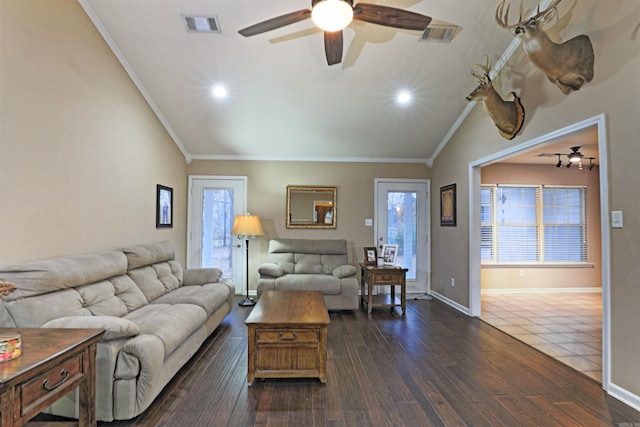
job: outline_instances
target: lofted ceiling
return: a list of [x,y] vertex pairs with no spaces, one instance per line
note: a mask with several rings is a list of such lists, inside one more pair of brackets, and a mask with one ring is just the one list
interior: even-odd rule
[[[495,63],[512,42],[513,37],[494,22],[497,0],[372,0],[367,2],[408,10],[433,17],[432,26],[452,24],[458,27],[450,43],[421,41],[422,32],[396,29],[354,20],[344,31],[344,52],[341,64],[328,66],[324,55],[323,34],[309,19],[245,39],[237,30],[261,21],[312,6],[307,0],[78,0],[180,148],[187,159],[249,159],[430,162],[455,129],[455,123],[467,107],[465,97],[478,83],[470,74],[471,64],[484,61],[485,54]],[[183,19],[185,15],[216,17],[221,32],[189,33]],[[394,99],[402,89],[412,93],[411,102],[401,105]],[[224,99],[213,98],[211,91],[215,85],[224,85],[228,93]],[[528,0],[525,5],[533,8],[537,3]]]

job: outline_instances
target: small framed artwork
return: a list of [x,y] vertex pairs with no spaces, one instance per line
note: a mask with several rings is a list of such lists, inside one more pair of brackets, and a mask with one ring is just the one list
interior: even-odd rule
[[382,252],[385,266],[391,266],[395,265],[397,256],[398,246],[397,244],[384,244],[383,247]]
[[376,247],[364,247],[364,264],[367,265],[375,265],[377,261],[377,251]]
[[172,228],[173,222],[173,189],[162,185],[157,185],[156,204],[156,228]]
[[456,184],[452,184],[440,188],[440,226],[456,226]]

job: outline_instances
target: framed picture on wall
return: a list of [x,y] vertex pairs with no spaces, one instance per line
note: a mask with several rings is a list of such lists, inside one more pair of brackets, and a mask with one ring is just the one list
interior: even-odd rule
[[173,222],[173,188],[168,187],[157,184],[156,201],[156,228],[172,228]]
[[395,265],[396,260],[397,256],[398,246],[397,244],[384,244],[383,247],[382,252],[385,266],[391,266]]
[[440,188],[440,226],[456,226],[456,184],[452,184]]

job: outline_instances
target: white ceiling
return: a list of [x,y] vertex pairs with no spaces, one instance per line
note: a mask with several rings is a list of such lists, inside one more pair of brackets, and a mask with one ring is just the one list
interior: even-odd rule
[[[395,29],[355,20],[344,31],[344,51],[342,63],[328,67],[324,54],[323,34],[308,20],[248,38],[238,35],[237,30],[270,18],[312,6],[308,0],[79,0],[187,158],[322,160],[394,160],[423,162],[433,158],[467,105],[464,98],[478,83],[469,73],[472,63],[484,62],[485,54],[495,63],[512,41],[512,36],[493,21],[498,0],[373,0],[368,2],[417,12],[433,17],[432,26],[441,23],[454,24],[459,27],[451,43],[418,42],[421,32]],[[217,15],[222,33],[188,33],[182,15]],[[402,106],[395,103],[396,92],[404,89],[413,92],[412,103]],[[214,84],[224,84],[230,93],[225,100],[218,100],[210,95]],[[525,7],[535,7],[535,1],[525,0]]]

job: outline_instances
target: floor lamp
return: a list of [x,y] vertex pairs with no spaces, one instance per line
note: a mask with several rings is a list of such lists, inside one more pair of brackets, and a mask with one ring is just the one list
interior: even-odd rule
[[235,217],[235,219],[231,234],[236,236],[240,239],[245,239],[246,257],[246,298],[237,303],[241,306],[252,306],[256,303],[249,296],[249,240],[254,239],[258,236],[264,235],[263,229],[262,229],[259,217],[247,213],[244,215],[239,215]]

